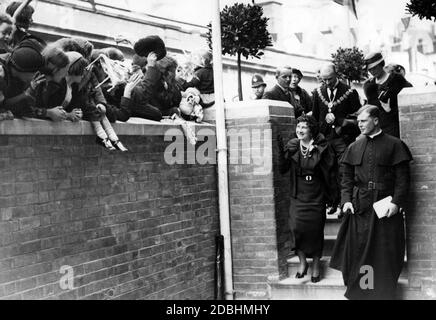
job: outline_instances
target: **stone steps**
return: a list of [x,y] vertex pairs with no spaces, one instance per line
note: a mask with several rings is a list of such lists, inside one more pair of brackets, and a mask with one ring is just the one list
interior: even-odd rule
[[[304,278],[300,279],[295,278],[295,274],[298,272],[299,258],[295,256],[288,259],[288,278],[278,281],[273,281],[269,283],[270,288],[269,293],[270,299],[275,300],[345,300],[344,294],[346,289],[343,283],[342,273],[329,267],[330,256],[325,256],[320,260],[321,281],[317,283],[311,283],[312,259],[308,259],[309,265],[308,273]],[[409,299],[415,295],[415,289],[409,287],[407,277],[407,265],[406,263],[399,280],[399,289],[398,296],[402,299]]]
[[[342,279],[342,276],[340,272],[333,269],[329,268],[329,265],[330,257],[323,257],[320,262],[320,266],[321,276],[328,278],[333,277],[331,278],[336,278],[338,277]],[[298,271],[299,267],[299,258],[296,256],[293,257],[287,260],[288,264],[288,277],[293,278],[291,277],[295,277],[295,275]],[[308,258],[307,261],[309,262],[308,277],[310,281],[310,276],[312,272],[312,259]]]
[[[342,280],[342,276],[340,272],[330,268],[329,265],[330,260],[330,256],[323,256],[320,262],[320,267],[321,275],[327,278],[332,277],[337,277],[339,276]],[[298,271],[299,267],[299,259],[296,255],[287,260],[288,270],[288,277],[294,277]],[[399,279],[408,279],[408,274],[407,261],[405,261],[403,269]],[[311,275],[312,269],[312,259],[308,258],[307,260],[309,263],[308,275]]]
[[[311,283],[310,274],[301,279],[297,279],[294,277],[290,277],[280,281],[269,283],[269,299],[272,300],[346,300],[344,295],[346,288],[343,284],[341,273],[338,271],[333,270],[327,276],[317,283]],[[414,289],[409,287],[407,279],[400,278],[398,288],[398,299],[412,299],[420,289]]]
[[[307,275],[301,279],[294,278],[299,269],[299,260],[297,256],[289,257],[287,261],[288,269],[288,278],[281,280],[273,280],[268,283],[269,287],[269,299],[276,300],[347,300],[344,296],[346,289],[343,283],[342,273],[329,267],[330,259],[341,223],[341,220],[335,215],[327,215],[324,233],[324,245],[323,256],[320,262],[321,281],[317,283],[311,283],[312,265],[312,259],[308,259],[309,265]],[[398,298],[403,299],[408,299],[416,295],[416,289],[409,288],[407,277],[407,263],[405,263],[399,282]]]
[[331,256],[333,252],[334,245],[336,240],[336,235],[325,235],[324,238],[324,244],[323,255],[326,256]]
[[311,283],[311,273],[309,272],[304,278],[300,279],[295,278],[294,274],[290,277],[274,283],[269,283],[270,290],[270,294],[269,298],[272,300],[346,300],[344,296],[345,288],[342,280],[341,273],[334,270],[332,270],[327,277],[323,278],[317,283]]
[[327,235],[331,235],[336,237],[339,231],[341,224],[341,220],[337,219],[328,219],[327,217],[324,230],[324,234]]

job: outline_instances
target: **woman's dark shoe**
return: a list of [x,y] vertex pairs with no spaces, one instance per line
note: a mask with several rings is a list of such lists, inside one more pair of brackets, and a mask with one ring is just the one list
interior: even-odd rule
[[304,269],[303,273],[297,272],[296,276],[295,277],[299,279],[303,278],[307,273],[309,265],[307,262],[306,265]]
[[129,151],[128,150],[121,142],[122,141],[119,140],[115,141],[111,141],[112,145],[117,149],[120,151],[125,152]]
[[102,146],[111,151],[116,150],[109,139],[103,139],[99,137],[96,138],[96,143]]
[[314,277],[315,269],[313,268],[312,272],[311,281],[312,283],[316,283],[320,281],[321,279],[321,277],[319,267],[318,268],[318,272],[315,272],[319,275],[315,276]]

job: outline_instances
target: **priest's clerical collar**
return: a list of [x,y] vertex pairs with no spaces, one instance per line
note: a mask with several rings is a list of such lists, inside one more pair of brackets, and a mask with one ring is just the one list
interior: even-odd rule
[[380,128],[378,132],[377,130],[377,132],[373,134],[368,136],[368,137],[372,139],[381,134],[382,132],[382,131]]

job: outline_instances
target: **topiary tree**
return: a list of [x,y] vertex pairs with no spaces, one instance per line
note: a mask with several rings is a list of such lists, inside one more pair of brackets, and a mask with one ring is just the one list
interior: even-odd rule
[[353,81],[357,81],[359,82],[367,78],[368,74],[365,67],[364,56],[363,52],[356,47],[350,48],[343,48],[339,47],[336,52],[337,53],[332,54],[333,62],[336,68],[338,74],[341,78],[346,79],[349,85]]
[[[272,45],[272,40],[267,28],[267,23],[269,19],[263,16],[263,8],[256,5],[237,3],[231,6],[225,6],[220,14],[221,20],[222,48],[222,53],[232,56],[237,55],[238,79],[238,89],[239,99],[242,101],[241,60],[241,55],[247,59],[249,57],[260,58],[263,54],[262,50]],[[207,35],[209,47],[212,48],[212,35],[211,24],[208,24],[209,29]]]
[[417,15],[420,19],[434,20],[436,23],[436,3],[435,1],[427,0],[410,0],[410,2],[406,6],[408,12],[413,16]]

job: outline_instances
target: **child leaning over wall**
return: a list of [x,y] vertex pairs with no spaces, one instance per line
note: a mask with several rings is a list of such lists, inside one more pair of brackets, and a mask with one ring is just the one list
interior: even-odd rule
[[31,39],[27,39],[11,52],[0,57],[0,112],[2,112],[2,119],[4,120],[16,117],[31,116],[33,111],[34,99],[29,93],[29,88],[36,87],[38,80],[34,78],[35,73],[43,67],[44,61],[42,54],[41,55],[42,48],[39,42]]
[[209,51],[203,51],[200,55],[199,60],[201,60],[197,63],[197,67],[194,71],[194,74],[192,78],[189,82],[182,78],[180,74],[181,73],[177,74],[177,79],[181,85],[183,90],[186,90],[188,88],[193,87],[197,88],[200,92],[201,101],[200,103],[203,108],[207,108],[213,105],[215,101],[214,88],[214,79],[213,75],[212,58],[212,53]]
[[118,48],[109,47],[99,50],[94,50],[91,55],[92,67],[92,71],[99,82],[103,94],[107,102],[107,110],[106,115],[111,123],[118,121],[124,122],[128,121],[131,116],[131,110],[133,109],[131,97],[134,87],[141,81],[142,73],[135,73],[129,77],[129,68],[124,62],[124,55]]
[[[105,114],[106,109],[103,95],[96,93],[95,87],[97,83],[86,76],[86,69],[88,62],[80,53],[73,51],[63,53],[68,57],[68,68],[65,78],[61,75],[65,72],[63,68],[58,69],[51,75],[47,77],[49,81],[39,85],[35,90],[36,110],[46,109],[46,113],[40,112],[36,116],[41,117],[45,116],[55,121],[69,120],[75,122],[79,121],[83,118],[85,120],[90,121],[97,135],[97,143],[110,150],[128,151],[118,139],[118,138]],[[49,116],[49,112],[56,112],[56,117]]]
[[12,17],[4,13],[0,12],[0,54],[11,52],[11,48],[9,45],[10,38],[12,33],[13,26],[13,22]]

